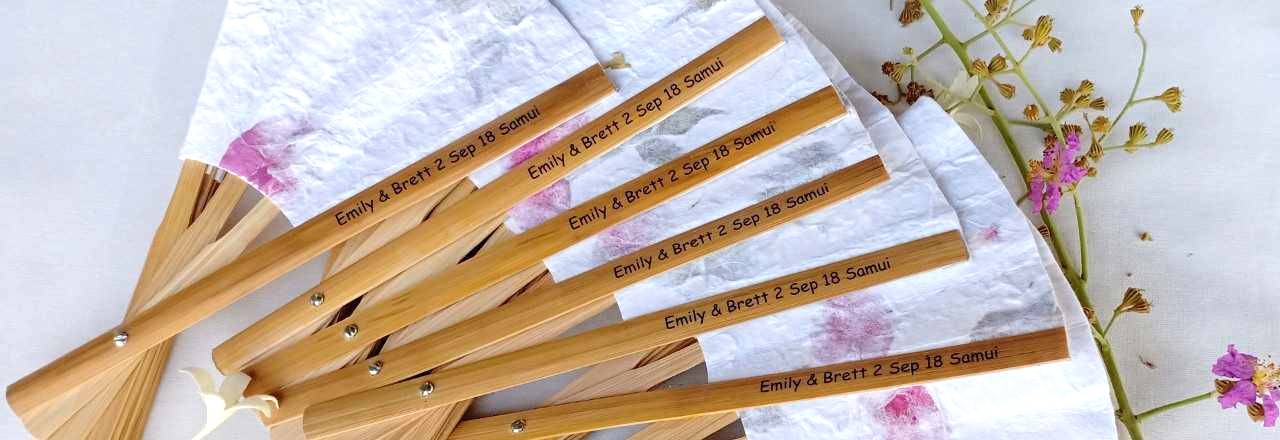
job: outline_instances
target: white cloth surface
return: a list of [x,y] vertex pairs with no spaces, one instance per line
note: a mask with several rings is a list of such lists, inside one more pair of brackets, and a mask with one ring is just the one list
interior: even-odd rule
[[216,165],[240,176],[273,201],[295,225],[302,222],[587,68],[596,60],[563,16],[547,0],[480,1],[422,0],[234,0],[229,3],[180,156]]
[[[118,322],[178,171],[173,157],[184,137],[226,3],[159,0],[90,3],[16,0],[0,16],[0,53],[6,54],[6,69],[0,69],[0,101],[8,104],[0,123],[0,162],[8,171],[0,177],[0,205],[9,228],[0,245],[0,305],[8,312],[0,327],[8,355],[0,360],[0,382],[10,383]],[[1280,72],[1279,11],[1263,0],[1234,1],[1231,8],[1206,0],[1176,0],[1147,5],[1144,33],[1153,45],[1143,92],[1151,95],[1174,83],[1188,91],[1186,110],[1171,117],[1159,106],[1139,106],[1129,115],[1177,127],[1178,141],[1152,154],[1109,156],[1100,177],[1084,188],[1094,268],[1090,292],[1101,309],[1115,305],[1126,286],[1145,287],[1156,305],[1151,315],[1122,320],[1112,332],[1119,366],[1136,407],[1144,409],[1210,389],[1208,366],[1231,341],[1254,351],[1277,353],[1273,335],[1260,326],[1280,315],[1276,287],[1280,281],[1280,229],[1274,170],[1280,169],[1280,150],[1268,147],[1280,134],[1275,72]],[[1137,50],[1125,5],[1105,0],[1081,0],[1070,5],[1039,2],[1029,11],[1052,14],[1067,46],[1063,54],[1033,59],[1032,76],[1050,92],[1090,77],[1112,102],[1128,95]],[[189,365],[211,367],[210,349],[319,280],[323,264],[317,260],[185,332],[178,339],[147,429],[147,439],[187,438],[200,427],[203,410],[190,380],[176,370]],[[902,29],[885,2],[852,2],[845,0],[782,0],[869,89],[887,90],[878,66],[905,45],[925,48],[937,38],[926,22]],[[1274,438],[1237,411],[1221,411],[1210,401],[1146,422],[1147,437],[1174,440]],[[568,379],[566,375],[476,402],[477,415],[540,401]],[[978,146],[1016,196],[1023,192],[1002,145],[989,125]],[[253,416],[241,413],[211,437],[215,439],[265,439],[265,432]],[[962,37],[978,31],[961,4],[939,2]],[[0,411],[0,438],[27,438],[19,421],[6,409]],[[1136,235],[1150,230],[1156,241],[1138,242]],[[1018,131],[1021,140],[1035,145],[1030,131]],[[277,233],[288,226],[281,220],[267,234]],[[617,433],[594,438],[622,439]]]

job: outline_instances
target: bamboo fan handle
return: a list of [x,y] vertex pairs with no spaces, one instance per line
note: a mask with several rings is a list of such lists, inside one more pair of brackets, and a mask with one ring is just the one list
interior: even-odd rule
[[627,394],[552,406],[497,416],[464,421],[456,427],[448,438],[454,440],[511,439],[527,440],[549,438],[616,427],[721,413],[856,392],[885,389],[1029,366],[1067,359],[1069,355],[1065,329],[1060,328],[869,360],[850,362],[790,372],[673,389]]
[[[452,186],[470,174],[572,117],[613,91],[612,86],[600,67],[593,66],[494,120],[258,248],[128,320],[119,327],[106,332],[8,387],[7,398],[16,414],[28,414],[54,402],[90,379],[148,350],[289,271],[390,216]],[[513,129],[503,130],[501,126],[521,117],[526,122]],[[534,113],[541,115],[530,120],[527,115]]]
[[[500,196],[487,200],[466,199],[457,206],[438,214],[331,276],[214,349],[214,361],[219,370],[228,373],[241,370],[273,348],[297,337],[301,332],[313,330],[318,321],[328,319],[343,306],[430,255],[451,244],[481,224],[488,222],[510,207]],[[532,124],[552,122],[550,129],[579,113],[591,104],[612,93],[612,84],[599,66],[594,66],[531,101],[531,105],[520,106],[517,110],[526,110],[521,114],[510,113],[497,120],[492,128],[468,137],[475,145],[503,141],[497,136],[514,126],[517,130]],[[437,168],[450,169],[450,161],[463,161],[476,154],[465,148],[449,152],[448,157],[437,157],[425,168],[428,173]],[[555,179],[527,179],[530,189],[548,184]],[[403,186],[415,181],[416,175],[399,183]],[[396,198],[393,187],[384,193]],[[377,200],[370,200],[363,206],[374,206]],[[538,136],[547,131],[539,126]],[[469,175],[479,167],[466,169]],[[501,187],[501,180],[491,185]],[[503,147],[504,154],[512,149]]]
[[[584,203],[471,259],[423,281],[407,291],[374,306],[358,310],[354,315],[246,366],[243,371],[252,377],[248,393],[270,393],[299,381],[323,366],[498,282],[583,239],[641,213],[667,199],[687,191],[747,159],[755,150],[746,149],[716,163],[698,158],[701,167],[688,174],[684,168],[650,173]],[[390,269],[407,256],[426,255],[412,250],[505,213],[510,207],[655,124],[733,76],[781,44],[781,38],[768,20],[763,18],[718,45],[526,162],[526,169],[515,170],[483,188],[452,209],[423,223],[417,230],[435,237],[415,235],[401,238],[345,270],[369,278],[394,275]],[[315,319],[304,294],[280,311],[241,334],[233,341],[240,352],[261,341],[257,336],[270,339],[272,332],[289,332]],[[327,297],[338,295],[339,304],[378,284],[358,280],[359,289],[324,292]],[[814,120],[829,121],[834,117],[829,110],[799,121],[779,121],[774,125],[796,124],[787,128],[810,126]],[[628,197],[626,193],[652,185],[651,191],[641,191],[641,197]],[[717,145],[733,141],[727,137],[716,140]],[[700,80],[691,85],[689,79],[696,75]],[[682,163],[687,156],[672,162]],[[668,172],[678,174],[673,180]]]
[[363,392],[313,406],[304,411],[304,428],[309,439],[326,438],[371,424],[493,392],[684,339],[703,333],[965,260],[969,257],[959,231],[949,231],[735,290],[683,305],[641,316],[621,323],[530,347],[378,389]]
[[[540,289],[526,292],[509,304],[424,337],[358,364],[285,388],[276,394],[281,408],[266,422],[272,426],[299,417],[307,406],[356,392],[390,384],[464,356],[600,300],[629,285],[642,281],[773,229],[778,226],[845,200],[887,180],[888,175],[879,159],[874,157],[651,245],[559,283]],[[787,204],[788,200],[806,200],[799,204]]]

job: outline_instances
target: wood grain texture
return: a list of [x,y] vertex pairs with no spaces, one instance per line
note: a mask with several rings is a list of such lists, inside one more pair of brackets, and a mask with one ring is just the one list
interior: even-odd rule
[[[482,361],[311,406],[304,412],[304,429],[309,438],[320,439],[382,420],[406,416],[422,410],[486,394],[622,356],[682,340],[709,331],[965,260],[968,252],[958,231],[950,231],[859,256],[710,297],[681,306],[644,315],[621,323],[501,355]],[[672,325],[673,320],[694,312],[702,314],[701,319]],[[429,381],[435,389],[425,400],[419,396],[419,387]],[[820,287],[812,286],[833,272],[841,279]],[[793,294],[793,286],[810,285],[809,289]],[[728,304],[735,304],[737,309],[729,313]]]
[[690,418],[662,421],[653,423],[631,436],[628,440],[674,440],[703,439],[715,433],[739,419],[735,411],[725,412]]
[[[471,173],[577,114],[614,90],[598,65],[594,66],[486,125],[330,209],[130,319],[117,329],[106,332],[8,387],[7,398],[15,413],[26,414],[48,404],[106,370],[134,358],[269,282],[362,231],[432,195],[451,187]],[[450,154],[474,146],[476,138],[487,131],[500,132],[497,125],[528,112],[535,105],[544,115],[476,150],[467,160],[451,161]],[[375,201],[376,209],[339,224],[337,215],[351,210],[362,201]],[[129,342],[118,348],[111,341],[117,330],[128,331]],[[392,190],[394,184],[408,187],[384,202],[378,198],[381,193]]]
[[[507,241],[497,248],[426,280],[411,289],[372,308],[364,308],[336,325],[321,331],[288,348],[244,368],[253,379],[249,392],[272,393],[307,372],[421,319],[540,261],[572,244],[641,213],[663,201],[683,193],[751,156],[754,149],[745,149],[692,172],[673,165],[672,173],[681,173],[678,180],[671,180],[640,197],[626,198],[625,191],[650,186],[655,179],[665,178],[669,170],[661,168],[579,205]],[[468,231],[472,226],[504,214],[506,210],[589,161],[653,125],[749,65],[781,41],[768,20],[753,25],[615,108],[526,163],[536,164],[559,163],[547,169],[529,165],[529,172],[513,171],[478,191],[447,214],[424,223],[420,228],[430,227],[431,234],[406,241],[414,253],[435,251],[421,248]],[[286,331],[314,310],[303,295],[248,331],[267,337],[275,332]],[[632,109],[672,92],[666,86],[709,65],[722,66],[719,74],[666,99],[663,110],[654,110],[643,116],[630,116]],[[390,261],[403,259],[405,251],[396,246],[403,238],[364,259],[379,262],[348,278],[363,291],[371,286],[359,279],[379,277],[378,272],[403,268]],[[604,208],[609,214],[585,223],[576,221]],[[359,328],[355,335],[346,334],[347,328]],[[729,144],[731,138],[719,139],[717,144]],[[777,121],[775,126],[789,125],[792,121]],[[595,139],[592,145],[578,139]]]
[[144,298],[136,293],[142,290],[142,285],[154,278],[156,271],[168,255],[178,239],[195,218],[197,198],[201,197],[200,189],[206,174],[207,165],[193,160],[184,160],[175,187],[165,211],[153,237],[142,269],[135,286],[135,293],[131,298],[126,314],[141,308],[136,303]]
[[[874,390],[1023,367],[1067,359],[1068,353],[1065,329],[1056,328],[1027,334],[1003,337],[985,341],[870,360],[851,362],[772,375],[761,376],[688,387],[630,394],[548,407],[498,416],[465,421],[457,426],[450,438],[456,440],[501,439],[539,439],[613,427],[707,415],[855,392]],[[888,374],[888,365],[921,364],[934,356],[944,361],[939,367],[922,369],[913,373]],[[994,353],[992,358],[966,363],[953,364],[948,361],[957,353]],[[510,432],[511,422],[524,419],[525,429],[519,433]],[[802,385],[786,389],[771,387],[776,383],[794,383],[798,380]]]

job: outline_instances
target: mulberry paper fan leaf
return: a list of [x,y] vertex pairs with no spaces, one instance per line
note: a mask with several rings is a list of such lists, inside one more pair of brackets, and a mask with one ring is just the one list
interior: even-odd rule
[[196,382],[197,390],[206,407],[205,426],[193,436],[193,440],[197,440],[205,438],[223,424],[237,411],[245,409],[257,412],[269,418],[278,404],[276,397],[268,395],[257,395],[246,397],[242,395],[250,380],[249,375],[239,372],[227,375],[220,386],[215,387],[213,374],[201,368],[188,367],[180,370],[190,376]]

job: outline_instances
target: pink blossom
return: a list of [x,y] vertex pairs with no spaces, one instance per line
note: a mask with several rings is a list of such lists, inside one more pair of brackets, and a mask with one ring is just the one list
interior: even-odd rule
[[1029,197],[1032,203],[1034,213],[1044,212],[1053,213],[1058,209],[1064,189],[1070,190],[1085,177],[1087,170],[1075,162],[1075,157],[1078,152],[1080,143],[1079,135],[1075,133],[1067,133],[1065,146],[1062,142],[1053,142],[1044,149],[1042,161],[1031,161],[1031,167],[1029,187]]
[[[1280,415],[1280,408],[1277,403],[1280,399],[1280,367],[1273,362],[1262,363],[1257,357],[1237,351],[1234,345],[1229,345],[1226,354],[1218,358],[1212,367],[1212,372],[1225,378],[1219,380],[1219,386],[1226,384],[1227,389],[1217,398],[1223,409],[1234,408],[1239,405],[1253,408],[1254,412],[1261,406],[1262,413],[1259,421],[1266,427],[1274,427]],[[1256,412],[1250,414],[1256,416]]]
[[1229,344],[1227,353],[1217,359],[1212,368],[1212,372],[1217,375],[1236,379],[1252,379],[1255,368],[1257,364],[1257,358],[1251,355],[1241,353],[1235,348],[1234,344]]

